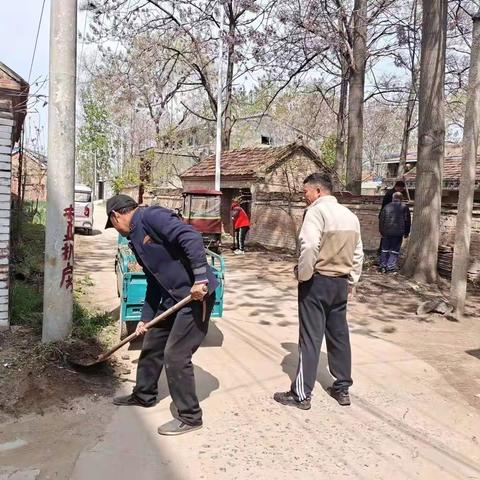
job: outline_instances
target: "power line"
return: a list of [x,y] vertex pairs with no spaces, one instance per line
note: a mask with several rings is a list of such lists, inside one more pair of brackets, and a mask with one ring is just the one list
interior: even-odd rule
[[29,72],[28,79],[29,83],[30,79],[33,67],[39,37],[43,16],[44,9],[45,5],[45,0],[43,0],[42,7],[39,20],[38,25],[35,43]]
[[88,10],[86,10],[85,13],[85,19],[83,28],[82,39],[81,50],[79,64],[81,68],[82,63],[84,47],[86,30],[88,14]]

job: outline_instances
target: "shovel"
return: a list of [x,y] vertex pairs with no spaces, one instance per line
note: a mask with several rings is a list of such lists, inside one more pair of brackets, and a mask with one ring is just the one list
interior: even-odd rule
[[[108,351],[100,355],[93,359],[72,360],[71,358],[67,358],[67,362],[73,367],[78,370],[83,370],[94,369],[100,366],[116,351],[126,344],[139,337],[139,335],[135,332],[130,335],[114,346]],[[188,294],[188,296],[152,320],[148,322],[145,328],[147,330],[164,320],[188,304],[192,301],[192,296]]]

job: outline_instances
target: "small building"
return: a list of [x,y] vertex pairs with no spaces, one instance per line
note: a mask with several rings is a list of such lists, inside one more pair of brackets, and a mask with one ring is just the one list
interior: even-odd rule
[[362,175],[361,195],[370,196],[379,195],[381,194],[382,180],[373,172],[368,172]]
[[[29,149],[23,149],[23,153],[21,157],[18,148],[12,156],[12,177],[11,188],[12,196],[22,195],[24,200],[29,201],[46,201],[47,160],[46,156],[38,152],[33,151]],[[20,174],[23,179],[20,183],[19,179]],[[20,168],[20,158],[22,164]]]
[[26,113],[29,87],[26,81],[2,63],[0,63],[0,328],[9,326],[9,272],[10,250],[10,230],[12,158],[11,157],[13,148],[20,138],[22,127]]
[[[314,172],[324,172],[332,176],[337,189],[341,189],[341,183],[334,171],[323,162],[318,154],[305,144],[296,142],[287,145],[275,147],[264,146],[238,149],[223,152],[221,158],[222,219],[224,231],[232,233],[230,206],[233,198],[240,198],[243,207],[251,217],[252,223],[249,240],[268,246],[277,247],[295,248],[300,220],[292,215],[295,206],[302,204],[303,181],[305,177]],[[215,183],[215,155],[206,158],[186,171],[181,176],[184,190],[207,188],[213,190]]]
[[[446,143],[443,170],[443,176],[442,203],[446,205],[449,204],[456,204],[458,201],[458,195],[460,180],[463,149],[462,144]],[[395,182],[399,178],[398,174],[399,160],[398,156],[391,156],[376,165],[378,174],[383,173],[382,189],[391,188]],[[406,172],[403,177],[412,199],[415,198],[417,152],[409,152],[407,156],[407,161]],[[477,159],[477,170],[475,186],[475,202],[480,202],[480,155]]]

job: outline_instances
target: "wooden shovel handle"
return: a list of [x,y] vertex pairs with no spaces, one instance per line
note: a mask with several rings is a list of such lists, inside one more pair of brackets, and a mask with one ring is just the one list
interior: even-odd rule
[[[189,295],[183,299],[179,302],[170,308],[147,323],[145,327],[147,330],[153,326],[164,320],[171,315],[188,304],[192,301],[192,297],[193,296]],[[128,336],[105,353],[99,356],[97,361],[102,361],[106,359],[119,349],[126,344],[130,342],[139,336],[135,332]]]

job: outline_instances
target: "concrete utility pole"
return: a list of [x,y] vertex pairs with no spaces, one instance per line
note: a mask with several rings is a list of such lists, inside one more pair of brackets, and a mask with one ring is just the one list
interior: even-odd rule
[[72,296],[73,284],[73,256],[75,157],[75,116],[76,70],[77,14],[77,0],[51,0],[49,86],[47,196],[47,213],[44,278],[44,310],[42,340],[47,342],[65,339],[70,333],[72,324],[73,302]]
[[467,287],[467,279],[470,256],[472,213],[475,187],[476,167],[480,127],[480,10],[473,18],[473,37],[470,62],[469,82],[463,136],[463,153],[458,202],[451,286],[451,302],[455,309],[456,316],[460,317],[464,315]]
[[224,15],[223,6],[220,4],[220,15],[221,15],[219,31],[219,41],[218,74],[217,99],[216,145],[215,174],[215,190],[220,191],[221,185],[221,159],[222,137],[222,100],[223,82],[222,78],[223,64],[223,41],[222,34],[223,36]]

